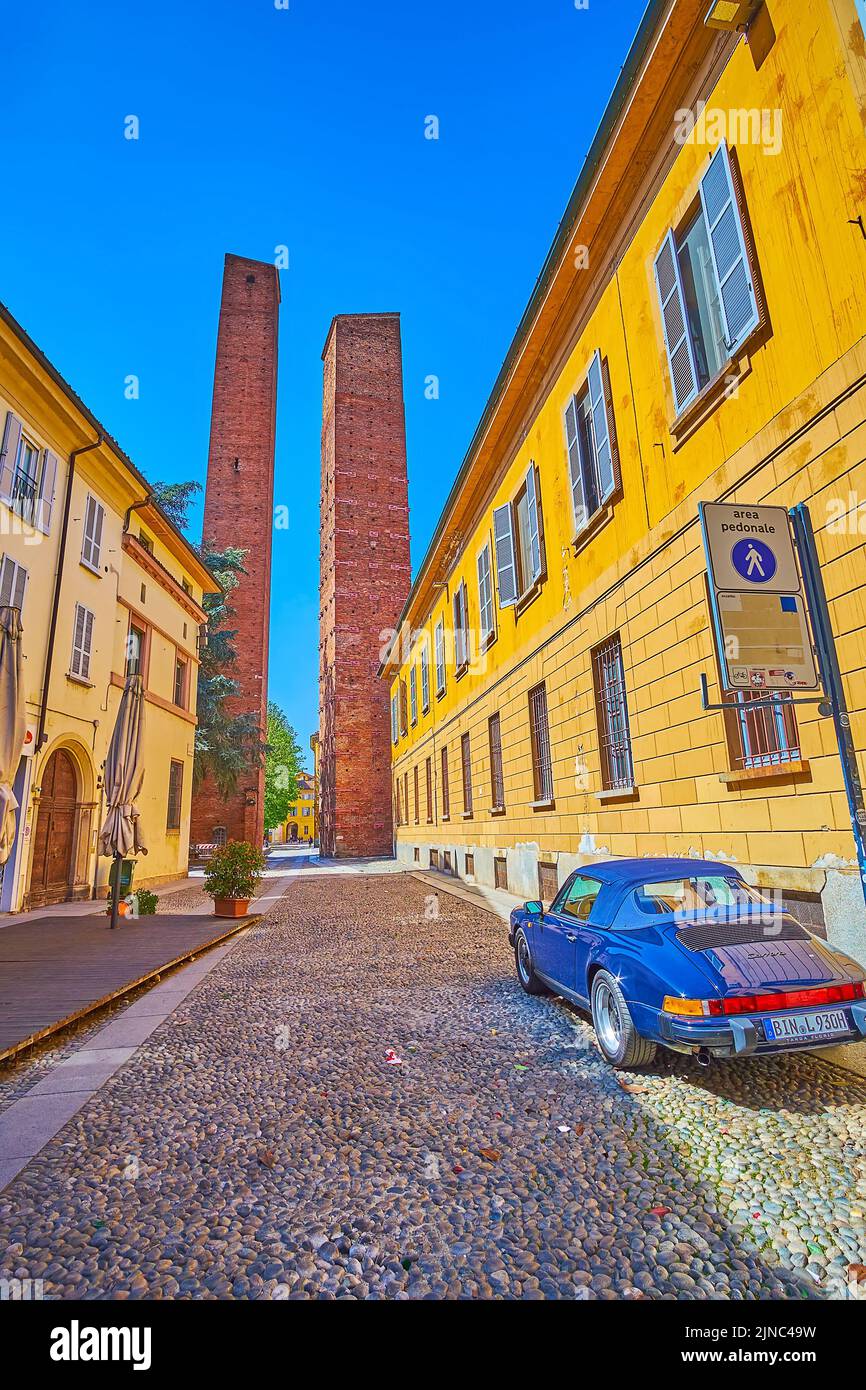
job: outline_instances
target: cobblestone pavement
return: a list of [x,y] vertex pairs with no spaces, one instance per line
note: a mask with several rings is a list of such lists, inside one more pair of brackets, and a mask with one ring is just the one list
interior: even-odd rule
[[590,1027],[560,1001],[527,998],[517,984],[502,922],[442,891],[437,915],[427,887],[406,874],[375,878],[298,879],[264,922],[249,933],[0,1197],[0,1274],[43,1279],[48,1297],[584,1297],[739,1298],[844,1296],[848,1265],[866,1262],[866,1087],[814,1058],[720,1065],[708,1074],[673,1056],[622,1084],[598,1057]]

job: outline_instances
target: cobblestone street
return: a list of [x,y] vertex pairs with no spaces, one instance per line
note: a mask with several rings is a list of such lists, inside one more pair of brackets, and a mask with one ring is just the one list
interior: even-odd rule
[[0,1195],[1,1274],[43,1279],[48,1297],[430,1298],[473,1297],[788,1298],[844,1296],[849,1265],[866,1262],[866,1084],[812,1057],[718,1065],[709,1072],[669,1055],[648,1073],[617,1077],[600,1059],[587,1023],[559,1000],[527,998],[518,987],[504,924],[490,914],[406,875],[298,877],[264,922],[246,934],[127,1062]]

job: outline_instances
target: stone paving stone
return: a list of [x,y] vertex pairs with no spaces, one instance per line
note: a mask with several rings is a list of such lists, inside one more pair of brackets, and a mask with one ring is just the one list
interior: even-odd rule
[[440,893],[436,916],[424,885],[406,875],[338,877],[299,878],[265,921],[253,928],[0,1194],[0,1247],[21,1248],[14,1259],[54,1297],[351,1298],[842,1298],[847,1263],[866,1262],[866,1086],[811,1056],[715,1065],[709,1072],[670,1054],[623,1084],[599,1056],[588,1023],[558,999],[525,997],[518,985],[503,923],[472,904]]

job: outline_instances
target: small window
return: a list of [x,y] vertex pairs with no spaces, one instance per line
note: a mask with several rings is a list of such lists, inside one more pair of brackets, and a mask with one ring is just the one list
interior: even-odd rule
[[213,828],[213,843],[218,847],[223,847],[227,842],[227,830],[225,826],[218,826]]
[[154,552],[154,545],[152,539],[141,529],[138,536],[139,544],[152,556]]
[[485,544],[477,558],[480,628],[482,646],[488,644],[495,634],[495,623],[491,557],[489,544]]
[[530,691],[528,699],[532,755],[534,794],[534,803],[546,805],[553,801],[554,794],[546,687],[543,683]]
[[420,862],[420,848],[416,846],[413,850],[413,858],[416,863]]
[[404,823],[409,824],[409,800],[408,777],[408,770],[404,772],[403,781],[403,794],[404,816]]
[[439,850],[434,848],[429,851],[429,859],[430,867],[438,870],[439,866]]
[[429,655],[426,635],[422,643],[420,654],[421,688],[421,705],[422,713],[427,713],[430,706],[430,686]]
[[464,872],[467,877],[474,877],[474,853],[470,853],[466,852],[464,858]]
[[443,871],[447,873],[452,873],[452,852],[447,850],[443,852]]
[[503,810],[505,805],[503,767],[500,719],[498,711],[488,719],[488,729],[491,775],[491,809],[498,811]]
[[22,434],[20,438],[12,482],[11,501],[14,510],[25,520],[32,524],[35,522],[39,484],[40,452],[39,448]]
[[570,400],[565,412],[565,429],[569,466],[575,534],[579,535],[615,492],[618,485],[618,454],[616,450],[612,408],[606,365],[602,360],[600,352],[596,351],[583,387]]
[[428,756],[425,763],[426,805],[426,819],[428,823],[432,823],[434,816],[432,778],[432,757]]
[[410,717],[412,726],[417,725],[418,715],[417,684],[417,669],[414,663],[410,671],[409,688],[410,710]]
[[399,737],[398,693],[396,691],[391,698],[391,734],[392,744],[397,744]]
[[401,735],[405,737],[408,731],[407,689],[405,680],[401,678],[399,684],[399,718]]
[[174,704],[180,708],[186,709],[187,704],[187,682],[188,664],[182,657],[176,657],[174,679]]
[[608,790],[632,788],[634,777],[622,649],[619,636],[615,636],[592,651],[592,659],[596,712],[600,749],[601,771],[603,787]]
[[447,745],[441,749],[441,792],[442,814],[444,820],[450,818],[450,799],[448,753]]
[[444,620],[440,619],[434,630],[436,680],[436,690],[437,698],[441,698],[445,694],[446,684],[445,641],[444,628]]
[[558,889],[557,868],[556,863],[539,861],[538,866],[538,897],[544,903],[552,903],[556,896]]
[[101,551],[105,511],[101,503],[88,493],[85,506],[81,559],[85,566],[98,573],[100,569]]
[[186,577],[181,577],[181,584],[184,591],[188,596],[192,597],[193,592],[191,584]]
[[420,820],[419,774],[417,763],[413,770],[414,809],[414,823],[418,824]]
[[461,581],[454,595],[453,600],[455,655],[455,673],[459,676],[467,669],[470,659],[469,643],[467,593],[465,582]]
[[469,733],[464,733],[461,738],[461,757],[463,801],[463,810],[465,815],[471,815],[473,808],[473,798],[471,768],[471,750]]
[[10,606],[22,611],[28,578],[28,571],[8,555],[4,555],[0,567],[0,607]]
[[126,655],[126,675],[143,674],[143,666],[146,636],[144,629],[131,623],[128,633]]
[[89,679],[90,671],[94,617],[93,612],[80,604],[75,604],[73,631],[73,642],[70,669],[71,673],[85,681]]
[[506,890],[508,889],[507,861],[505,857],[494,857],[494,883],[496,888]]
[[760,323],[761,313],[750,256],[747,248],[745,211],[726,144],[719,144],[700,183],[698,201],[680,229],[669,231],[654,264],[676,411],[680,413],[724,367]]
[[734,767],[750,769],[781,766],[801,760],[800,740],[795,708],[788,693],[783,691],[779,697],[782,702],[771,707],[751,708],[754,702],[766,697],[766,692],[745,690],[725,693],[724,702],[730,706],[730,713],[725,712],[725,721]]
[[184,767],[181,761],[172,760],[170,764],[166,829],[171,830],[180,829],[181,821],[183,777]]

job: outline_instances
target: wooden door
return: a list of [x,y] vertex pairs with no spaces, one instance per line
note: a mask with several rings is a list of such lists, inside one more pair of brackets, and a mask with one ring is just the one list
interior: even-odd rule
[[43,772],[35,835],[29,898],[29,905],[35,907],[64,901],[71,897],[76,817],[77,779],[74,761],[65,750],[60,749],[51,755]]

